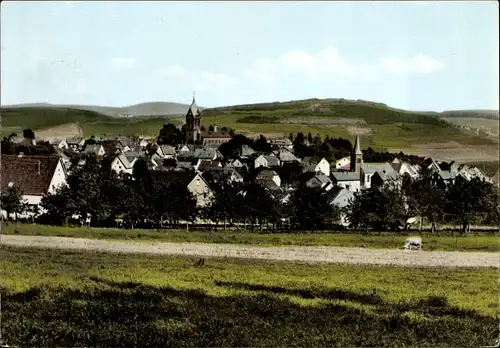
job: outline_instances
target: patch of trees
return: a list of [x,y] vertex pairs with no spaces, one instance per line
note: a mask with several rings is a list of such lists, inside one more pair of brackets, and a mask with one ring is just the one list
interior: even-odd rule
[[35,133],[30,129],[24,129],[23,132],[23,141],[17,143],[13,141],[17,137],[17,133],[12,133],[8,136],[3,138],[0,145],[1,149],[1,154],[8,155],[14,155],[22,153],[26,155],[49,155],[55,153],[55,149],[50,143],[46,142],[37,142],[36,144],[32,144],[35,138]]
[[497,225],[500,218],[499,201],[498,192],[492,184],[477,178],[467,180],[460,176],[443,188],[431,185],[426,175],[422,174],[419,179],[413,180],[407,175],[403,178],[402,185],[385,185],[380,188],[371,188],[355,193],[352,201],[344,211],[353,228],[361,230],[396,230],[407,227],[406,222],[412,217],[425,218],[431,225],[433,233],[438,223],[459,225],[462,233],[466,233],[470,228],[470,224]]

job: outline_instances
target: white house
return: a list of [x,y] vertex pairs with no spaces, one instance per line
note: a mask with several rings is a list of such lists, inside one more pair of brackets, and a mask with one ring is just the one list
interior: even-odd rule
[[361,185],[365,188],[370,188],[371,186],[371,180],[375,172],[379,171],[383,172],[384,171],[394,171],[390,163],[363,163],[362,167],[360,168],[361,176]]
[[316,173],[320,172],[324,174],[329,177],[330,175],[330,165],[328,161],[324,158],[320,159],[317,157],[306,157],[302,160],[301,164],[304,169],[305,172],[316,172]]
[[338,160],[336,160],[335,164],[335,168],[338,169],[345,168],[346,166],[350,166],[351,160],[351,158],[349,157],[345,157]]
[[267,168],[280,165],[279,159],[276,156],[272,155],[259,155],[254,161],[254,168],[256,169],[260,167],[265,167]]
[[332,175],[332,182],[337,185],[352,192],[358,192],[361,188],[360,174],[355,172],[333,172]]
[[111,169],[115,171],[118,175],[119,174],[123,172],[132,175],[134,165],[138,158],[137,156],[127,156],[127,154],[120,154],[114,158],[111,164]]
[[48,193],[54,194],[59,187],[66,184],[67,174],[61,158],[57,156],[37,156],[15,155],[1,155],[0,185],[2,193],[10,187],[15,186],[19,187],[23,192],[23,200],[31,207],[39,205],[43,196]]

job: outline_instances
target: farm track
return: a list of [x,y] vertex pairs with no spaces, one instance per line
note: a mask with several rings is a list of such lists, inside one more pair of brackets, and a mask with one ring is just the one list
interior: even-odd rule
[[479,267],[500,268],[500,255],[496,253],[478,252],[411,251],[372,249],[340,247],[314,247],[306,246],[284,247],[261,247],[224,244],[185,243],[115,241],[78,238],[33,236],[12,235],[0,235],[0,246],[7,246],[62,249],[71,250],[86,250],[122,253],[136,253],[166,255],[178,255],[204,257],[219,257],[287,261],[311,263],[333,263],[344,264],[397,266],[410,267]]

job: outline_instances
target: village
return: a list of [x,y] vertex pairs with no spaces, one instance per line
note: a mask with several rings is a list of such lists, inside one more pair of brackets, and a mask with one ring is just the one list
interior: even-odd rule
[[[110,161],[110,168],[120,178],[133,178],[138,163],[144,164],[155,180],[163,183],[180,182],[195,199],[197,209],[206,210],[213,206],[216,187],[223,181],[233,186],[252,184],[262,188],[271,200],[280,206],[287,205],[296,190],[311,189],[322,195],[328,204],[337,211],[334,226],[338,228],[360,227],[351,224],[346,210],[354,200],[356,194],[371,188],[395,187],[401,189],[405,180],[417,182],[425,172],[427,184],[442,190],[459,177],[468,180],[475,178],[498,187],[498,172],[489,178],[476,167],[454,163],[438,163],[428,158],[418,158],[410,155],[411,161],[391,155],[387,161],[365,162],[360,136],[355,136],[354,145],[344,139],[340,139],[345,156],[330,161],[316,152],[311,156],[304,156],[317,140],[298,134],[296,138],[270,139],[261,138],[250,140],[227,129],[211,125],[205,130],[202,120],[202,113],[194,98],[185,116],[185,124],[181,130],[172,125],[165,125],[158,138],[134,138],[119,136],[105,138],[37,139],[28,132],[18,142],[20,146],[35,147],[41,143],[49,144],[55,153],[48,155],[18,153],[2,155],[1,187],[4,194],[10,188],[17,187],[22,194],[22,204],[8,213],[4,207],[3,218],[33,221],[45,212],[41,203],[44,196],[57,194],[59,188],[67,185],[68,176],[78,167],[82,167],[89,156]],[[405,200],[402,226],[408,227],[422,221],[416,211],[410,212]],[[199,213],[192,223],[217,223],[220,218],[201,218]],[[91,225],[91,213],[84,217],[72,214],[73,218]],[[290,217],[281,212],[279,219],[290,227]],[[224,225],[231,220],[231,216],[225,216]],[[245,190],[241,188],[233,192],[244,194]],[[123,218],[116,217],[115,221],[123,224]],[[170,143],[173,138],[177,137],[178,144]],[[256,220],[269,220],[262,215]]]

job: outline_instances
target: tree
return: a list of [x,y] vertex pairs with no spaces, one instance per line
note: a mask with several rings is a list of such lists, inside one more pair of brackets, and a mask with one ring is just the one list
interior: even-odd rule
[[23,136],[25,139],[29,139],[31,140],[35,139],[35,134],[32,129],[24,129],[23,132]]
[[345,210],[347,219],[352,227],[359,229],[364,229],[368,230],[370,228],[381,231],[384,230],[395,230],[400,226],[406,223],[406,217],[405,204],[402,192],[394,185],[385,185],[380,188],[372,187],[368,189],[354,193],[354,200],[352,200]]
[[213,132],[214,130],[214,126],[211,124],[210,123],[208,130],[208,131]]
[[287,207],[287,211],[291,219],[292,224],[302,229],[312,230],[324,228],[326,221],[336,221],[339,217],[339,210],[334,206],[330,204],[326,192],[320,189],[303,186],[293,192]]
[[46,211],[42,218],[45,223],[56,225],[67,225],[68,221],[72,214],[72,210],[76,207],[72,197],[70,188],[67,186],[63,186],[58,188],[54,194],[49,193],[42,197],[41,204],[42,208]]
[[403,180],[403,191],[404,191],[407,203],[412,210],[421,217],[421,224],[422,222],[422,218],[427,218],[431,224],[432,233],[434,233],[436,229],[436,223],[442,221],[444,213],[445,200],[444,193],[440,188],[431,185],[428,179],[425,171],[422,171],[420,179],[412,180],[407,178]]
[[22,213],[25,209],[25,204],[22,197],[23,193],[21,189],[18,186],[14,185],[9,187],[3,192],[1,193],[0,200],[0,208],[6,211],[7,215],[7,220],[9,220],[11,214],[15,214]]
[[492,194],[493,186],[489,183],[478,178],[466,179],[461,176],[457,176],[453,183],[448,184],[445,189],[445,197],[446,201],[444,210],[447,221],[455,222],[461,225],[461,232],[465,233],[471,224],[483,220],[488,211],[493,206],[491,201],[495,194]]
[[216,229],[220,220],[224,222],[224,229],[226,229],[227,222],[237,217],[236,210],[236,202],[235,200],[238,192],[236,187],[229,180],[228,176],[224,176],[217,181],[213,183],[213,190],[214,194],[211,199],[209,204],[203,209],[203,215],[209,219],[216,223]]
[[235,198],[235,214],[237,219],[246,223],[247,219],[250,220],[252,231],[254,230],[254,225],[258,222],[261,228],[266,219],[274,215],[277,207],[276,202],[264,187],[256,183],[251,182],[243,185],[242,186],[241,190],[239,190]]
[[158,145],[168,145],[175,146],[179,144],[182,144],[184,139],[183,136],[182,132],[173,124],[168,123],[170,124],[163,125],[162,129],[160,130],[159,135],[157,141]]

